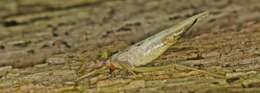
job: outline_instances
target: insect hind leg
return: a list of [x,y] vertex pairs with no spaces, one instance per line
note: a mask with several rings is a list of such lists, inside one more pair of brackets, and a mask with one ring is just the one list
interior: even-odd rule
[[[132,69],[134,72],[152,72],[152,71],[159,71],[160,70],[172,69],[173,67],[172,65],[166,65],[166,66],[156,66],[156,67],[136,67],[136,68],[132,68]],[[175,67],[174,68],[175,68]]]
[[133,69],[130,65],[126,64],[120,64],[122,67],[134,75],[136,75],[136,74],[133,70]]
[[184,69],[188,69],[202,73],[203,73],[210,76],[218,78],[223,78],[221,79],[225,78],[225,76],[214,73],[209,72],[204,70],[201,70],[196,68],[190,67],[183,65],[174,64],[170,64],[168,65],[163,66],[149,67],[141,67],[133,68],[132,71],[137,72],[149,72],[163,70],[168,70],[180,68]]

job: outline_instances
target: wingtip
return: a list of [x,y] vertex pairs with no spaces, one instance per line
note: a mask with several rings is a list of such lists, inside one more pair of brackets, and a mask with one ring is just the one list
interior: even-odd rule
[[200,13],[199,13],[192,17],[193,18],[197,19],[201,19],[206,17],[209,16],[210,12],[208,11],[204,11]]
[[179,30],[179,32],[175,32],[177,33],[174,35],[182,37],[185,33],[187,33],[188,30],[195,24],[199,21],[204,19],[204,18],[208,17],[209,13],[209,11],[205,11],[200,13],[199,13],[185,20],[178,25],[177,24],[174,28],[182,29],[183,28],[187,28],[184,30]]

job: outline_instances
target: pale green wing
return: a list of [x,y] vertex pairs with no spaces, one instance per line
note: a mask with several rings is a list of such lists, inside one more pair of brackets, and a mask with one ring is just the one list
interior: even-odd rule
[[131,46],[125,50],[124,50],[113,55],[111,58],[114,62],[122,63],[126,63],[132,66],[139,66],[147,64],[158,57],[163,53],[180,38],[186,31],[190,28],[200,19],[208,15],[208,12],[204,12],[199,14],[198,14],[187,19],[168,29],[162,31],[150,37]]

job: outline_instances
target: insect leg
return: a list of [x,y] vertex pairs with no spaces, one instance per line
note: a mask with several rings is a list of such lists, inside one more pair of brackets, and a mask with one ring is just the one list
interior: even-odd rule
[[127,64],[120,64],[121,66],[127,70],[134,75],[136,75],[136,73],[131,69],[134,69]]
[[150,67],[141,67],[133,68],[132,70],[136,72],[149,72],[161,70],[168,70],[173,68],[177,68],[188,69],[196,71],[202,73],[212,76],[218,78],[222,78],[223,79],[226,77],[218,74],[217,74],[202,70],[195,68],[190,67],[182,65],[175,64],[171,64],[169,65],[164,66]]
[[77,79],[76,78],[76,82],[80,81],[91,76],[99,74],[106,73],[106,67],[104,65],[103,67],[99,68],[101,69],[95,70],[82,76]]
[[131,69],[135,72],[149,72],[161,70],[165,70],[166,68],[170,68],[170,66],[171,66],[172,69],[172,66],[170,65],[168,65],[167,66],[163,66],[149,67],[139,67],[133,68]]
[[183,65],[173,64],[170,65],[174,65],[177,69],[177,67],[185,69],[189,69],[195,71],[206,74],[213,77],[218,78],[224,79],[227,78],[223,75],[213,73],[203,70],[202,70],[195,68]]

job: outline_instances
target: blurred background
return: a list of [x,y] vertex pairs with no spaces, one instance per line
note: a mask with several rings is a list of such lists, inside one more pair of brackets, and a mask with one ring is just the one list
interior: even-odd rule
[[[129,81],[120,79],[112,82],[121,82],[119,87],[117,84],[110,86],[107,80],[99,82],[99,78],[93,76],[94,80],[86,80],[80,84],[85,89],[79,91],[98,92],[129,92],[141,92],[158,91],[171,93],[176,92],[217,92],[255,92],[260,91],[259,86],[260,77],[259,73],[260,61],[260,1],[258,0],[0,0],[0,92],[26,92],[30,91],[37,92],[54,92],[67,91],[72,92],[74,84],[73,81],[83,73],[87,73],[99,57],[100,52],[105,51],[110,52],[110,55],[171,26],[184,19],[204,11],[210,11],[210,16],[199,22],[195,25],[187,36],[180,40],[178,44],[172,47],[152,64],[149,66],[155,66],[170,63],[175,63],[209,71],[227,76],[227,80],[221,80],[213,78],[205,78],[189,75],[178,77],[174,76],[185,73],[189,73],[189,71],[181,71],[174,73],[166,73],[164,77],[168,77],[157,80],[148,80],[144,79]],[[162,75],[158,73],[154,75]],[[102,85],[105,83],[109,85]],[[196,82],[199,82],[198,86]]]

